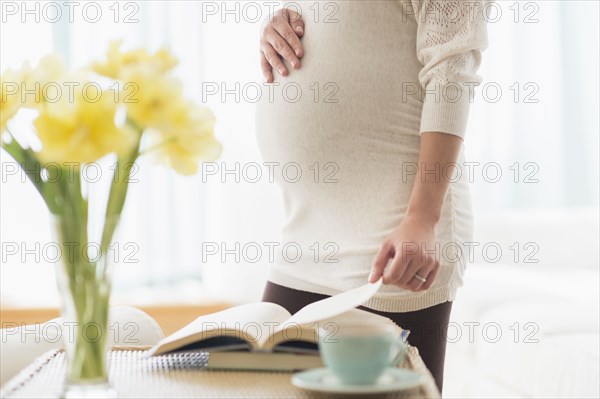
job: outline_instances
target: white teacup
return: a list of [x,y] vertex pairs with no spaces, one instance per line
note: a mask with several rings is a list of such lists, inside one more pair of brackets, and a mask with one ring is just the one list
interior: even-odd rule
[[370,385],[375,383],[386,368],[396,366],[402,362],[406,354],[406,336],[400,338],[397,327],[381,324],[333,323],[319,328],[319,349],[324,363],[342,383],[354,385]]

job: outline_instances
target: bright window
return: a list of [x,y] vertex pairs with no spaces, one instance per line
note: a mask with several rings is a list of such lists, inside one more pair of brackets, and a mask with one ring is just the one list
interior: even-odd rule
[[[480,73],[485,77],[472,110],[466,145],[468,161],[475,162],[472,172],[474,205],[478,215],[517,208],[598,207],[598,38],[598,3],[585,1],[564,2],[546,1],[542,2],[496,2],[503,18],[489,24],[490,47],[485,53]],[[254,103],[227,93],[252,82],[262,83],[258,61],[258,35],[262,18],[266,17],[273,2],[214,2],[185,1],[83,2],[73,10],[73,23],[68,20],[69,10],[60,2],[4,2],[3,6],[0,46],[0,70],[17,67],[26,59],[35,64],[43,54],[58,51],[73,65],[82,65],[101,55],[111,39],[124,39],[126,46],[169,47],[181,60],[179,72],[189,96],[210,106],[218,116],[217,135],[224,145],[224,154],[218,164],[221,173],[249,162],[261,162],[254,139]],[[245,300],[258,298],[268,265],[219,258],[201,259],[201,242],[212,242],[230,247],[245,243],[277,240],[283,210],[276,186],[267,182],[239,182],[230,174],[184,178],[151,164],[142,166],[138,184],[133,185],[124,214],[121,237],[140,246],[134,257],[139,262],[127,264],[117,270],[116,295],[137,300],[196,300],[205,297]],[[48,215],[31,186],[3,166],[0,205],[2,243],[17,243],[27,249],[49,242]],[[3,250],[1,274],[2,305],[46,304],[55,302],[52,265],[31,255],[9,256]],[[218,94],[207,95],[206,84],[219,88]],[[2,152],[2,165],[11,160]],[[28,10],[7,8],[9,3]],[[496,171],[503,173],[497,182]]]

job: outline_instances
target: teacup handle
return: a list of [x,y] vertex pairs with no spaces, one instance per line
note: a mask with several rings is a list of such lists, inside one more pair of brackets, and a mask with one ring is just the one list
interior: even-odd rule
[[410,333],[410,330],[403,330],[401,335],[397,340],[393,341],[393,346],[399,351],[395,356],[392,361],[392,366],[397,367],[403,362],[407,353],[406,346],[408,345],[407,338]]

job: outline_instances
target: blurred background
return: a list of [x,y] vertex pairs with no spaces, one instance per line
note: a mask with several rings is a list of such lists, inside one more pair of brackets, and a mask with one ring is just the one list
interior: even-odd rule
[[[449,330],[445,397],[598,397],[599,364],[599,229],[598,225],[599,177],[599,60],[598,1],[501,1],[489,9],[489,42],[480,71],[484,79],[473,104],[466,138],[467,158],[471,162],[472,192],[476,223],[476,241],[465,283],[456,300]],[[82,66],[103,55],[111,39],[123,39],[125,47],[144,46],[153,49],[166,45],[181,61],[176,74],[185,81],[186,95],[209,106],[217,114],[217,135],[224,147],[222,159],[195,177],[182,177],[150,163],[141,168],[128,198],[119,237],[131,243],[116,268],[114,302],[142,306],[259,301],[269,264],[226,256],[201,256],[202,243],[216,243],[230,249],[252,243],[277,242],[284,212],[277,187],[264,178],[255,183],[243,178],[243,166],[255,162],[262,165],[255,141],[253,100],[243,92],[245,85],[262,84],[258,55],[258,36],[262,20],[267,17],[273,2],[209,2],[191,1],[81,2],[72,23],[62,2],[31,2],[41,16],[9,13],[3,0],[0,44],[0,70],[19,67],[27,59],[34,65],[45,53],[58,52],[73,66]],[[58,307],[52,263],[27,252],[50,242],[49,215],[34,190],[19,174],[10,174],[9,158],[3,151],[0,202],[2,254],[0,297],[2,309]],[[4,253],[5,243],[17,243],[22,250],[14,256]]]

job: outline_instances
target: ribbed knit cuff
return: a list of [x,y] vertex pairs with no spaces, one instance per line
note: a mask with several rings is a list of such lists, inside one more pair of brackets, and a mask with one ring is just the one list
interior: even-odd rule
[[427,132],[439,132],[451,134],[464,138],[467,124],[472,95],[469,86],[463,85],[459,83],[451,83],[444,85],[437,82],[431,82],[425,91],[424,102],[421,119],[420,133]]
[[456,297],[457,292],[459,287],[451,283],[450,285],[440,287],[424,291],[420,294],[413,296],[397,298],[383,298],[375,296],[362,305],[368,308],[384,312],[395,313],[411,312],[421,310],[427,308],[449,301],[453,301]]

